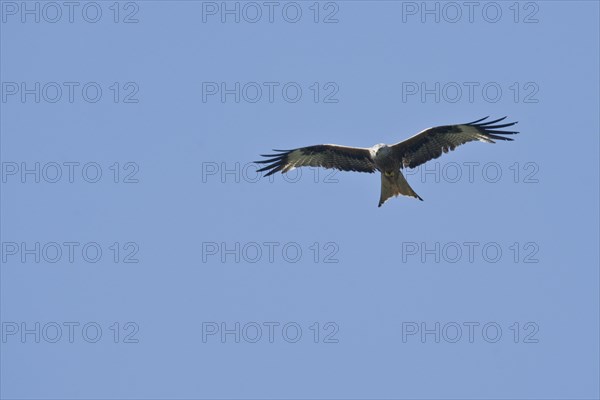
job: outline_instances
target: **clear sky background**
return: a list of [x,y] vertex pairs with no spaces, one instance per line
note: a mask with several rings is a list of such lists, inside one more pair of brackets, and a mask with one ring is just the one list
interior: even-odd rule
[[[223,13],[223,2],[160,1],[77,3],[73,6],[1,1],[1,11],[1,305],[1,397],[14,399],[151,398],[510,398],[598,399],[599,395],[599,115],[599,5],[593,1],[504,2],[448,5],[422,2],[360,1],[276,3],[271,5],[227,2],[239,15]],[[391,199],[379,209],[380,176],[374,174],[336,173],[306,169],[270,180],[258,178],[253,161],[271,150],[325,143],[369,147],[377,143],[396,143],[430,126],[468,122],[489,115],[519,121],[516,141],[494,144],[470,143],[406,176],[424,202],[405,197]]]

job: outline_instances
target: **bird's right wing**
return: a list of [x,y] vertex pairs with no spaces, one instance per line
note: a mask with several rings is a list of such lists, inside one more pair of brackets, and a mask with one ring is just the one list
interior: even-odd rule
[[372,158],[370,150],[366,148],[358,148],[328,144],[324,144],[289,150],[275,150],[279,154],[261,155],[269,159],[254,162],[261,164],[270,164],[258,170],[258,172],[269,171],[264,176],[268,176],[280,171],[284,173],[297,167],[309,166],[318,167],[331,168],[346,171],[368,172],[369,173],[375,172],[376,168]]
[[435,159],[463,144],[472,141],[479,141],[491,143],[495,143],[494,140],[498,140],[511,141],[512,139],[503,135],[512,135],[519,132],[503,130],[505,128],[510,127],[516,124],[516,122],[498,124],[507,117],[489,121],[484,121],[488,117],[464,124],[440,126],[427,129],[406,140],[393,145],[392,149],[397,158],[401,160],[403,166],[406,167],[414,168],[430,160]]

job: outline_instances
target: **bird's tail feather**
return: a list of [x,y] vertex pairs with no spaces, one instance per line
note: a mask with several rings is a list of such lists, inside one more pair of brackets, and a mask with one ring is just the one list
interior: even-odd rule
[[388,175],[383,172],[381,174],[381,195],[378,207],[381,207],[390,197],[394,197],[399,195],[403,195],[417,198],[422,201],[423,200],[410,186],[403,175],[399,170]]

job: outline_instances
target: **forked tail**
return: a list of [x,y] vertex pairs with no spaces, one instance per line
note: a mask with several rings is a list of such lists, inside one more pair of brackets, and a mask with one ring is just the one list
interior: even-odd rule
[[423,200],[410,186],[403,175],[400,171],[396,171],[388,175],[382,171],[381,176],[381,195],[378,207],[381,207],[390,197],[394,197],[399,195],[403,195],[417,198],[422,201]]

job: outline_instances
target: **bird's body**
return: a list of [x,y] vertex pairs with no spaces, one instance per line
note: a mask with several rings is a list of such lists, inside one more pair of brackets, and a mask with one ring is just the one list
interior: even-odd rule
[[414,168],[451,150],[464,143],[475,140],[492,143],[496,140],[513,140],[500,135],[514,134],[519,133],[514,131],[502,131],[498,130],[515,124],[517,122],[494,125],[507,118],[481,123],[488,117],[465,124],[441,126],[427,129],[404,141],[392,145],[378,144],[370,148],[362,148],[350,147],[328,144],[305,147],[292,150],[276,150],[279,154],[263,155],[269,159],[255,162],[270,164],[258,171],[268,171],[267,176],[279,171],[284,173],[297,167],[308,166],[315,166],[350,171],[373,173],[378,170],[381,174],[381,193],[379,207],[391,196],[404,195],[422,199],[410,186],[404,177],[401,171],[404,167]]
[[379,203],[379,207],[389,198],[400,194],[417,198],[423,200],[410,186],[401,172],[402,166],[401,160],[395,157],[393,149],[391,146],[384,144],[378,144],[369,149],[372,156],[373,162],[376,168],[381,174],[381,194]]
[[377,144],[370,149],[372,156],[374,162],[379,171],[384,172],[389,169],[393,169],[400,166],[398,160],[393,157],[393,153],[392,149],[389,145],[385,144]]

